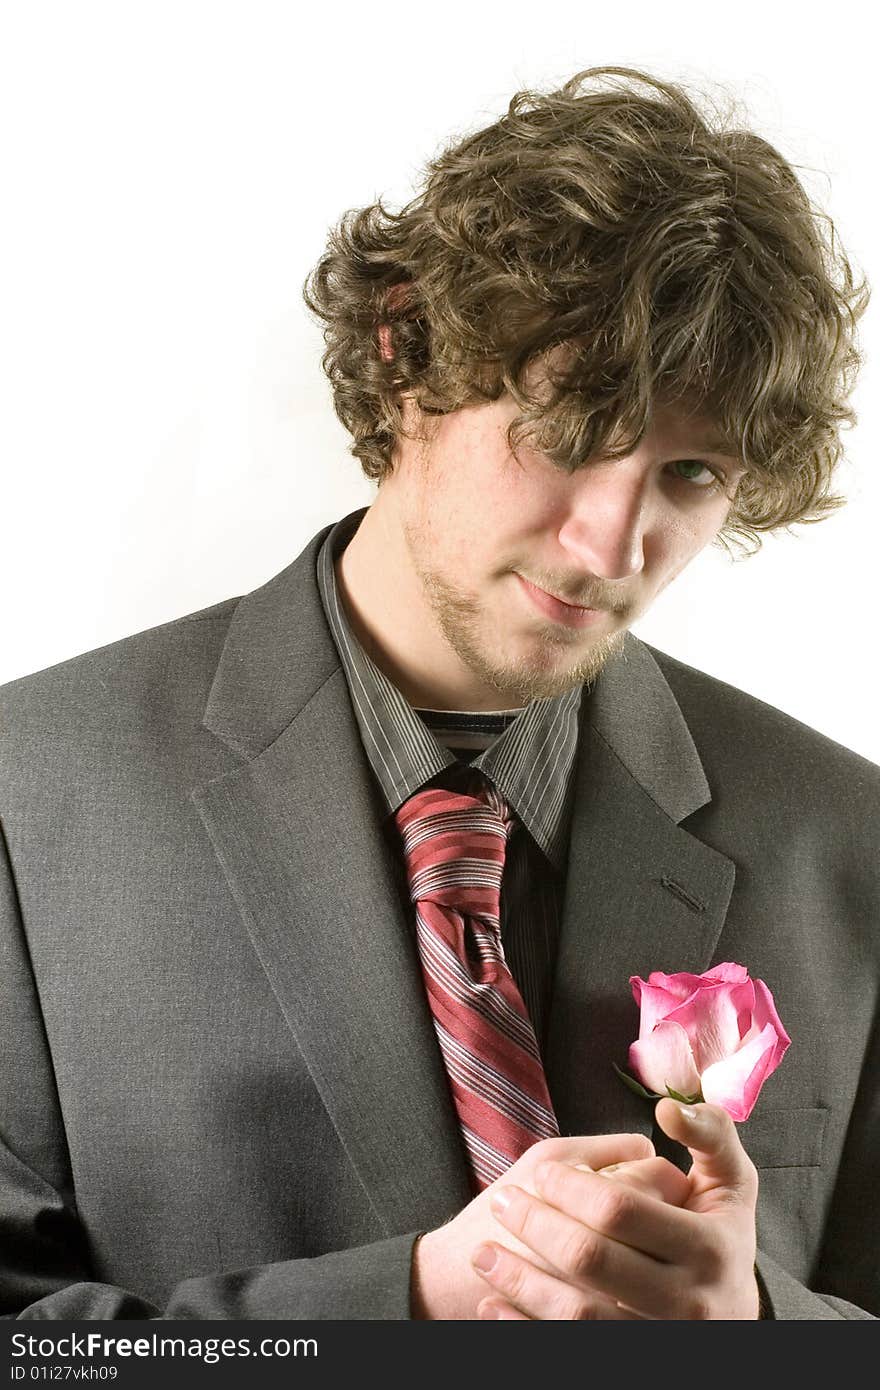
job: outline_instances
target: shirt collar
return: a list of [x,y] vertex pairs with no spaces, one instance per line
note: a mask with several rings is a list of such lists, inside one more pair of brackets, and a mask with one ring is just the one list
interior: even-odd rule
[[[457,762],[455,756],[435,738],[414,708],[372,660],[354,634],[339,593],[334,563],[354,534],[367,509],[363,507],[339,521],[328,534],[317,556],[317,581],[324,610],[341,661],[365,751],[390,814],[441,771]],[[556,698],[531,701],[488,748],[474,758],[471,765],[488,776],[545,853],[560,871],[565,865],[572,776],[578,745],[580,708],[583,686],[577,685]]]

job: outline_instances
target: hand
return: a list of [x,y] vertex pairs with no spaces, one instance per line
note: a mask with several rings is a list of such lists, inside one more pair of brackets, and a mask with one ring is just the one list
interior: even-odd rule
[[[536,1251],[499,1227],[489,1202],[500,1187],[514,1182],[522,1193],[535,1194],[534,1169],[547,1159],[557,1166],[583,1164],[593,1168],[636,1160],[662,1161],[653,1159],[654,1149],[650,1139],[640,1134],[545,1139],[535,1144],[497,1180],[478,1195],[452,1221],[417,1240],[412,1256],[412,1317],[431,1319],[476,1319],[478,1304],[486,1292],[486,1285],[471,1264],[471,1255],[476,1245],[491,1239],[502,1242],[509,1253],[515,1252],[546,1271],[554,1269]],[[610,1317],[617,1304],[608,1303]],[[563,1171],[576,1171],[570,1166]]]
[[[493,1209],[498,1221],[529,1250],[524,1256],[492,1242],[473,1251],[477,1261],[486,1249],[496,1254],[493,1267],[480,1273],[496,1294],[479,1302],[478,1317],[508,1319],[603,1319],[610,1317],[665,1319],[756,1319],[759,1315],[759,1295],[754,1273],[757,1172],[741,1145],[734,1123],[722,1108],[705,1104],[685,1108],[665,1098],[656,1107],[657,1122],[668,1136],[688,1147],[693,1160],[681,1206],[665,1203],[652,1193],[638,1190],[633,1179],[641,1165],[629,1164],[611,1174],[580,1172],[569,1162],[550,1161],[536,1166],[531,1194],[513,1183],[513,1168],[495,1186]],[[501,1194],[508,1199],[503,1209],[496,1200]]]

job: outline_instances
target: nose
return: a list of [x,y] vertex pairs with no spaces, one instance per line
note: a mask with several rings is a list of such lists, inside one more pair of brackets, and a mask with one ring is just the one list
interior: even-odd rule
[[580,568],[607,580],[623,579],[641,572],[644,566],[644,544],[647,521],[646,479],[642,470],[627,469],[626,459],[588,465],[575,474],[576,490],[557,538]]

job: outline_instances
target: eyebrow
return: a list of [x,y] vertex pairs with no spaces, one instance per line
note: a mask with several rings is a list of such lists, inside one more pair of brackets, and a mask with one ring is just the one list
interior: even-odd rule
[[698,452],[717,453],[741,461],[741,451],[732,439],[714,435],[701,441],[698,447]]

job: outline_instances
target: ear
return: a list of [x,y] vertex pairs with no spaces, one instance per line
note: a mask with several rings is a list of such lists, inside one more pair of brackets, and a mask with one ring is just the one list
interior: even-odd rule
[[380,355],[384,361],[389,362],[394,360],[394,353],[391,341],[391,325],[384,323],[379,325],[377,333]]
[[[386,313],[395,314],[406,310],[409,294],[410,282],[399,282],[390,287],[385,293],[384,297],[385,303],[384,308]],[[387,322],[381,322],[377,329],[377,336],[379,345],[380,355],[384,361],[393,361],[394,355],[391,324]]]
[[399,392],[398,399],[403,418],[405,433],[414,437],[419,437],[424,433],[426,425],[430,423],[431,417],[426,417],[421,410],[415,393],[411,391]]

